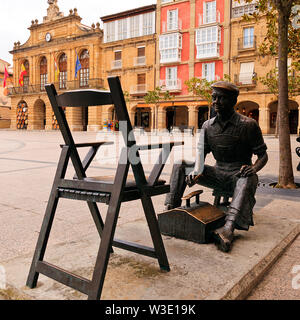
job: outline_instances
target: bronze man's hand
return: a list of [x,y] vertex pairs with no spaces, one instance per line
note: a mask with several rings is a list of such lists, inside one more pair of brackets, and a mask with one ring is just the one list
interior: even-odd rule
[[239,173],[240,177],[246,177],[256,174],[256,168],[255,170],[254,166],[248,165],[243,165],[241,168]]
[[199,173],[198,172],[194,170],[194,171],[191,172],[186,178],[186,182],[189,187],[191,187],[196,183],[196,179],[198,175],[199,177]]

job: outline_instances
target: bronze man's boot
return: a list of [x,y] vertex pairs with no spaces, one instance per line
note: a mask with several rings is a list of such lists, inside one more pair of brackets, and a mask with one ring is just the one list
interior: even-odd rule
[[231,248],[234,236],[235,221],[239,211],[233,208],[229,208],[229,210],[227,214],[226,215],[226,222],[224,226],[215,230],[214,229],[213,236],[215,240],[215,244],[217,245],[218,249],[224,252],[229,252]]

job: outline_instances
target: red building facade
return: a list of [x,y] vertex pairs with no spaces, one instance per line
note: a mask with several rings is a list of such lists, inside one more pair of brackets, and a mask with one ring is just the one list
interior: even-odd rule
[[161,115],[166,114],[159,123],[161,128],[173,126],[192,126],[197,129],[202,125],[203,121],[207,119],[207,102],[192,96],[188,91],[185,82],[193,77],[206,78],[209,82],[223,78],[224,69],[223,65],[224,57],[224,29],[225,9],[225,0],[191,0],[187,1],[181,0],[159,0],[157,4],[157,34],[158,38],[157,53],[157,85],[161,86],[163,90],[168,90],[173,96],[173,100],[162,105]]

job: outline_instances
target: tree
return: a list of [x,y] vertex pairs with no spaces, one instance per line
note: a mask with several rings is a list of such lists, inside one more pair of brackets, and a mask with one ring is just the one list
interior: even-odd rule
[[157,129],[158,127],[158,108],[160,103],[164,101],[168,101],[171,100],[172,96],[171,97],[169,90],[163,91],[161,87],[157,87],[153,90],[148,91],[146,95],[144,97],[144,101],[148,104],[154,104],[155,108],[154,124],[154,128]]
[[[212,96],[212,92],[211,85],[216,81],[209,81],[204,78],[200,78],[194,77],[184,82],[187,87],[188,91],[194,95],[208,102],[209,111],[209,115],[211,114]],[[223,81],[231,81],[230,76],[225,74],[223,79],[219,81],[225,80]]]
[[[289,124],[288,91],[288,74],[287,61],[289,56],[295,60],[294,65],[297,69],[299,67],[300,51],[300,38],[299,29],[295,28],[295,18],[297,21],[298,10],[292,10],[293,7],[300,4],[300,0],[259,0],[254,2],[256,3],[257,12],[253,13],[252,17],[258,20],[264,16],[266,19],[266,24],[267,30],[266,35],[262,44],[259,48],[259,53],[265,55],[278,56],[278,114],[279,150],[279,174],[277,187],[286,188],[295,188],[294,178],[292,164],[290,136]],[[252,19],[248,16],[245,16],[245,19]],[[250,4],[253,0],[246,0]]]

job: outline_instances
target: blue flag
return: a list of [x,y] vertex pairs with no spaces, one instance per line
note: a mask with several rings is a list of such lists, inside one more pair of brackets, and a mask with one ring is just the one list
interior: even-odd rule
[[78,72],[81,68],[81,64],[79,60],[79,58],[77,52],[78,51],[75,51],[77,56],[75,70],[75,78],[77,78],[77,74]]

